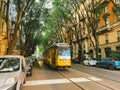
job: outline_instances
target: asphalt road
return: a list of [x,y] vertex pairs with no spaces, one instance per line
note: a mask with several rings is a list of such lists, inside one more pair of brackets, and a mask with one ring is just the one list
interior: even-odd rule
[[111,80],[117,82],[119,82],[120,84],[120,70],[119,69],[117,70],[111,70],[103,68],[98,68],[89,66],[85,66],[80,64],[72,64],[72,68],[83,72],[89,74],[100,77]]
[[[115,78],[112,76],[116,75],[117,79],[118,77],[119,71],[111,71],[97,68],[93,67],[89,67],[78,64],[74,64],[73,63],[72,68],[68,68],[64,70],[52,70],[45,66],[40,63],[40,65],[36,62],[34,67],[33,68],[33,75],[31,77],[27,77],[27,79],[26,84],[23,85],[22,90],[120,90],[120,82],[118,82],[120,79],[115,81],[108,78],[106,78],[108,75],[108,77],[112,77]],[[105,75],[106,77],[104,78]],[[98,76],[97,74],[98,72]],[[94,72],[96,73],[93,73]]]

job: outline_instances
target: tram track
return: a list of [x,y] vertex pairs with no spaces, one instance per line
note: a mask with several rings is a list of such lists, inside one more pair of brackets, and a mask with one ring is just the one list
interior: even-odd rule
[[[117,90],[114,88],[104,84],[103,82],[103,84],[99,82],[94,80],[87,77],[86,78],[86,74],[82,73],[78,73],[77,71],[77,74],[74,70],[70,69],[69,69],[71,74],[72,73],[79,75],[84,78],[88,79],[89,81],[93,82],[98,85],[104,87],[108,89],[106,90],[110,89],[108,90]],[[82,90],[84,90],[86,89],[77,83],[79,82],[75,82],[70,79],[70,77],[61,71],[57,71],[58,73],[67,79],[72,83]]]
[[[112,79],[111,77],[111,79],[107,77],[104,77],[100,75],[94,73],[94,76],[107,79],[108,80],[114,81],[115,82],[120,83],[120,81]],[[85,73],[92,74],[88,72],[90,71],[82,71]],[[76,68],[79,68],[77,67],[73,66]],[[99,69],[101,69],[100,67]],[[92,68],[93,68],[93,67],[92,66]],[[104,69],[103,68],[103,70],[104,70]],[[78,71],[79,71],[79,70],[78,69]]]
[[59,71],[57,71],[57,72],[68,80],[75,85],[82,90],[86,90],[85,89],[81,87],[81,86],[74,82],[69,78],[65,75]]

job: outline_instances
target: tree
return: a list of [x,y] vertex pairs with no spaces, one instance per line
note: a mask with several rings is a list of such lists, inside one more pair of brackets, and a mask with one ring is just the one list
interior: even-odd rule
[[[7,54],[12,54],[13,51],[18,39],[18,33],[20,34],[19,36],[20,44],[21,44],[19,49],[21,49],[21,54],[25,55],[26,56],[30,55],[35,52],[34,51],[36,46],[36,45],[40,44],[41,33],[42,33],[44,29],[43,24],[45,23],[43,23],[47,17],[49,12],[49,10],[50,9],[46,8],[46,0],[40,0],[39,3],[35,3],[35,0],[14,0],[13,3],[14,4],[16,8],[16,12],[14,13],[17,13],[14,30],[11,33],[10,28],[14,26],[8,27],[10,26],[9,24],[9,20],[8,15],[7,13],[6,22],[8,25],[7,31],[8,39],[9,39],[8,42],[8,47]],[[8,8],[6,13],[10,12],[8,11],[9,9],[9,0],[7,1],[7,6]],[[13,39],[11,41],[11,35]]]
[[[78,54],[79,53],[79,58],[80,58],[80,61],[82,59],[82,42],[81,42],[82,41],[82,34],[81,34],[81,31],[80,28],[81,28],[81,26],[78,20],[80,17],[78,12],[80,11],[78,10],[79,8],[76,7],[79,5],[80,2],[80,0],[73,0],[72,2],[71,0],[60,0],[58,1],[58,0],[54,0],[54,3],[53,3],[52,13],[51,13],[51,16],[49,18],[47,23],[48,28],[53,32],[54,32],[54,39],[56,38],[57,40],[56,41],[54,40],[55,42],[66,42],[66,35],[65,34],[66,34],[66,32],[71,32],[71,35],[69,34],[70,36],[69,37],[70,37],[70,40],[69,41],[70,41],[70,46],[71,46],[71,48],[72,48],[72,40],[73,39],[72,36],[74,35],[77,40],[76,40],[79,46]],[[75,13],[76,14],[75,17],[73,17]],[[72,53],[72,49],[71,49],[71,53]],[[72,54],[71,55],[72,56]],[[53,36],[53,35],[52,36]],[[57,37],[57,38],[56,37]],[[81,38],[81,39],[80,38]]]
[[31,9],[26,15],[22,22],[22,27],[23,27],[21,31],[21,35],[22,37],[20,38],[23,39],[23,37],[25,41],[23,43],[22,40],[21,41],[21,46],[22,52],[25,56],[29,56],[34,53],[35,50],[37,45],[39,45],[41,41],[42,33],[44,30],[43,23],[44,25],[43,21],[44,22],[49,13],[49,9],[46,8],[45,5],[46,2],[45,1],[41,1],[38,3],[34,3]]
[[[100,2],[101,1],[97,1],[91,0],[87,2],[85,0],[81,0],[82,5],[83,9],[83,11],[81,8],[80,12],[81,10],[81,14],[84,19],[85,25],[86,23],[88,33],[88,37],[90,40],[90,42],[95,52],[96,58],[97,59],[99,59],[98,52],[99,54],[99,46],[98,35],[97,30],[98,32],[98,26],[100,18],[100,16],[99,16],[101,12],[100,11],[102,6]],[[93,40],[92,38],[93,36]]]
[[110,57],[116,59],[120,59],[120,54],[119,56],[120,51],[112,51],[111,49],[111,52]]
[[73,36],[74,36],[78,45],[78,56],[79,60],[82,60],[83,59],[82,54],[83,50],[82,52],[82,41],[83,41],[81,25],[80,20],[81,17],[80,16],[79,11],[80,7],[79,9],[80,0],[71,0],[73,1],[69,0],[63,0],[65,1],[61,1],[59,5],[57,5],[59,10],[63,15],[63,17],[62,17],[64,21],[62,25],[63,29],[64,27],[67,33],[71,33],[70,37],[69,35],[70,39],[69,42],[70,40],[71,52],[71,58],[72,56],[72,51],[73,53],[72,48],[72,42]]
[[[12,54],[12,52],[14,48],[14,47],[16,44],[18,35],[17,34],[20,30],[20,25],[21,21],[25,14],[30,8],[35,0],[14,0],[14,2],[16,6],[16,12],[17,14],[15,24],[14,31],[12,33],[14,40],[10,40],[12,41],[10,43],[9,41],[7,54]],[[10,37],[9,35],[8,38]],[[8,22],[7,20],[6,22]],[[9,31],[10,31],[10,30],[9,29]],[[10,34],[11,36],[11,33]]]

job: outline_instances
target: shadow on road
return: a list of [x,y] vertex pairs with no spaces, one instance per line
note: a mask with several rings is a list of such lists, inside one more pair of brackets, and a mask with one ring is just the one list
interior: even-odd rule
[[41,68],[40,64],[38,63],[40,62],[34,61],[33,69],[34,68]]

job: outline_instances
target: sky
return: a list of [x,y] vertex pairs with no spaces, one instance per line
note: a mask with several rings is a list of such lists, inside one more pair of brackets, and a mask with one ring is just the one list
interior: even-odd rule
[[[47,1],[46,6],[47,8],[51,8],[52,6],[52,0],[44,0]],[[39,0],[36,0],[36,2],[39,2]]]
[[34,0],[37,2],[39,2],[39,0]]

